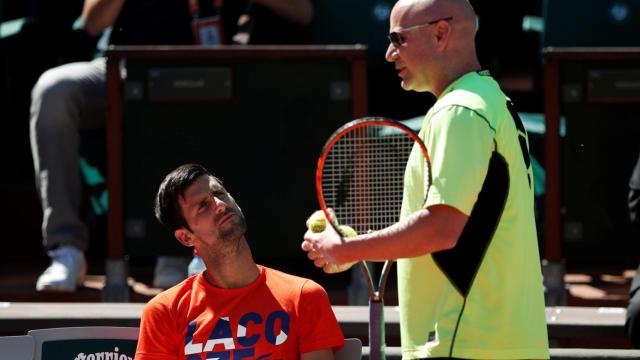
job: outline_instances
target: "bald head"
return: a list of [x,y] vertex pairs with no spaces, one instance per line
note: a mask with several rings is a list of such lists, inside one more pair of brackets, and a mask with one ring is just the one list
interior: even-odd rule
[[395,62],[399,75],[403,79],[402,86],[405,90],[428,91],[438,95],[451,82],[466,73],[480,69],[475,47],[475,36],[477,28],[476,14],[468,0],[399,0],[392,10],[390,20],[390,33],[395,33],[396,41],[390,45],[385,56],[389,62]]
[[457,27],[461,30],[461,35],[474,37],[477,27],[477,21],[475,12],[468,0],[399,0],[394,7],[399,8],[406,8],[408,14],[410,14],[414,21],[420,22],[449,17],[453,17]]

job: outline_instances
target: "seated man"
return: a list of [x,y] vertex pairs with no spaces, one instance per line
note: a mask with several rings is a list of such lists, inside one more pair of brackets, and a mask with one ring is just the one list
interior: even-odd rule
[[[625,326],[627,334],[634,348],[640,348],[640,266],[637,267],[636,273],[630,287],[629,298],[627,309]],[[640,156],[635,165],[629,181],[628,204],[627,202],[630,222],[636,227],[640,227]]]
[[310,280],[290,275],[256,264],[245,237],[246,225],[243,213],[221,182],[200,165],[188,164],[179,167],[166,176],[160,187],[156,198],[155,213],[159,221],[168,228],[183,245],[195,248],[206,265],[206,270],[159,294],[146,305],[141,318],[140,336],[136,353],[136,360],[155,359],[202,359],[206,358],[235,359],[239,358],[302,359],[333,359],[333,353],[343,345],[343,336],[331,307],[326,293],[321,286]]

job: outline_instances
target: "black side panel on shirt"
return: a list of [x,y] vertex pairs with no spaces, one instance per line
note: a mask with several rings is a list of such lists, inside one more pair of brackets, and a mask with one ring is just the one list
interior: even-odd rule
[[456,245],[453,249],[438,252],[432,254],[433,259],[457,289],[462,296],[466,297],[483,258],[497,227],[503,212],[509,188],[509,179],[508,166],[505,159],[495,151],[490,159],[488,172],[479,195],[464,229]]

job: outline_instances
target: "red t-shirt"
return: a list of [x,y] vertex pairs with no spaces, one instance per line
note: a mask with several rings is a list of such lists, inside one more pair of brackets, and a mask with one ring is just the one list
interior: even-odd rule
[[202,273],[192,277],[154,297],[145,307],[141,320],[140,334],[135,359],[204,359],[208,358],[229,359],[300,359],[300,354],[330,348],[335,351],[343,345],[344,338],[330,305],[327,294],[321,286],[312,281],[260,266],[260,275],[255,281],[244,287],[236,289],[224,289],[215,287],[208,283]]

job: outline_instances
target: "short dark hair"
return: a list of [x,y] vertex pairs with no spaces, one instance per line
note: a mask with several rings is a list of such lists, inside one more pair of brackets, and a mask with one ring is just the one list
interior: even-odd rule
[[155,201],[155,215],[159,222],[173,232],[174,231],[183,227],[189,229],[189,227],[182,213],[178,199],[191,184],[202,175],[213,176],[208,170],[201,165],[197,164],[184,164],[175,169],[165,177],[159,188]]

